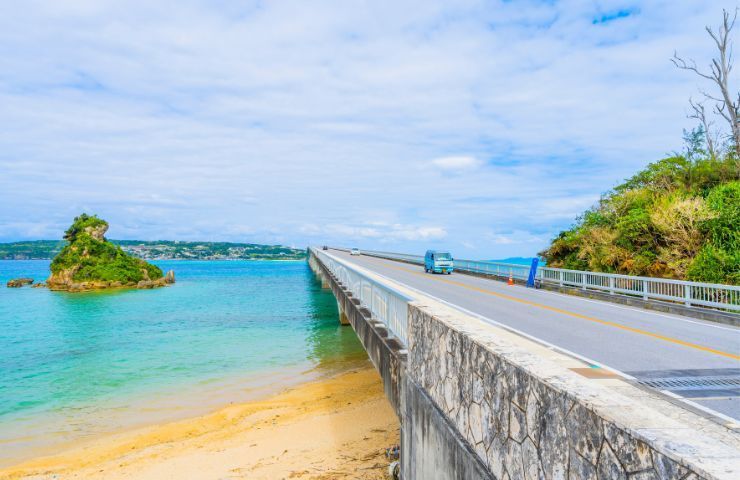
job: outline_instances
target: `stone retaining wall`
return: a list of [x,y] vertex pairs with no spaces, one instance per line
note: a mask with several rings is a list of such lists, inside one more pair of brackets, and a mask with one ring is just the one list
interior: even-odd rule
[[[676,479],[731,478],[737,471],[738,452],[719,447],[698,453],[693,445],[680,442],[681,435],[671,440],[669,431],[632,431],[596,405],[603,401],[604,391],[595,391],[580,384],[579,379],[528,356],[490,341],[477,332],[465,331],[465,327],[432,315],[422,307],[410,305],[408,379],[425,391],[497,479]],[[614,404],[606,408],[634,408],[629,401],[615,394]],[[691,462],[698,456],[707,458],[705,462]],[[708,467],[721,475],[703,471],[702,467]]]

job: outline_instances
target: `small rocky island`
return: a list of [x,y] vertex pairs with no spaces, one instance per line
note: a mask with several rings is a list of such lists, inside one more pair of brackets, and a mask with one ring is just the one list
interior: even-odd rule
[[73,223],[65,233],[64,238],[68,243],[53,259],[50,266],[51,274],[45,283],[49,289],[74,292],[123,287],[147,289],[164,286],[175,282],[174,272],[170,270],[165,276],[160,268],[145,261],[128,255],[119,247],[108,241],[104,236],[108,228],[108,223],[94,215],[82,214],[74,219]]

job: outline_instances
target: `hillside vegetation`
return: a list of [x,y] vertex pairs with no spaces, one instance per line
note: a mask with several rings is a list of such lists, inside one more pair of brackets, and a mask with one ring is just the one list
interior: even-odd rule
[[125,284],[156,280],[163,277],[163,272],[156,266],[127,254],[119,247],[106,240],[104,236],[109,224],[96,216],[82,214],[74,219],[73,224],[66,230],[64,238],[68,243],[54,258],[50,266],[52,274],[47,282],[51,286],[57,285],[68,286],[73,283],[88,282],[118,282]]
[[731,149],[720,160],[703,152],[701,140],[703,133],[699,130],[687,136],[689,147],[686,154],[673,156],[653,163],[603,196],[598,204],[581,215],[570,229],[561,232],[541,254],[552,267],[732,284],[740,284],[740,167],[736,156]]
[[[167,241],[115,240],[108,240],[113,244],[121,247],[124,252],[139,258],[150,260],[227,260],[243,259],[250,260],[292,260],[305,258],[306,254],[305,250],[276,245],[266,245],[243,243],[216,242]],[[67,242],[60,240],[35,240],[6,243],[0,243],[0,260],[51,259],[63,249]]]
[[731,37],[740,9],[733,11],[723,10],[722,23],[716,28],[709,26],[705,28],[716,50],[714,56],[703,67],[693,59],[683,57],[675,52],[671,60],[678,69],[696,75],[702,82],[699,99],[689,98],[690,112],[688,117],[698,121],[698,128],[684,133],[685,151],[652,164],[603,196],[600,202],[581,216],[571,228],[560,233],[542,254],[549,266],[574,269],[693,280],[717,283],[740,284],[740,93],[730,85],[729,75],[733,68],[733,42]]

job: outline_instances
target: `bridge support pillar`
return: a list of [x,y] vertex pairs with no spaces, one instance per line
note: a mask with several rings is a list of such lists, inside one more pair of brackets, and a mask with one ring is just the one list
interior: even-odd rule
[[337,300],[337,304],[339,312],[339,316],[340,324],[343,325],[350,325],[350,322],[340,302],[338,301]]

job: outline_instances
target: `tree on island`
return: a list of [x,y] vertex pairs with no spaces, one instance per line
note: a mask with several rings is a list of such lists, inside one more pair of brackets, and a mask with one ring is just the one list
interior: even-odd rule
[[64,238],[68,243],[51,262],[51,275],[46,283],[51,289],[73,291],[90,289],[128,286],[142,288],[152,288],[174,282],[174,274],[169,271],[166,278],[161,269],[145,261],[126,254],[120,247],[108,241],[104,236],[108,228],[108,223],[96,216],[83,213],[75,219],[71,226],[65,231]]

